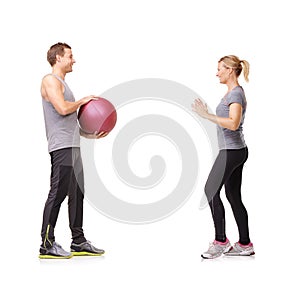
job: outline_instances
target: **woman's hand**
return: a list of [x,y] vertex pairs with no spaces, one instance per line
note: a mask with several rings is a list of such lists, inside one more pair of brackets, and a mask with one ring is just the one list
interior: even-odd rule
[[202,100],[198,98],[199,99],[195,99],[194,103],[192,105],[192,110],[197,113],[197,114],[203,118],[207,118],[209,114],[208,111],[207,104],[202,102]]

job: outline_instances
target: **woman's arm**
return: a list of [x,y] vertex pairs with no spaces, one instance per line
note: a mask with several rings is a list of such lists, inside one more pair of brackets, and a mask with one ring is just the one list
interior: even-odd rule
[[213,114],[210,114],[208,111],[207,105],[202,102],[201,99],[196,99],[194,103],[192,104],[192,108],[197,114],[203,118],[207,119],[212,122],[219,125],[220,126],[231,130],[234,131],[238,129],[241,121],[242,115],[242,105],[238,103],[234,103],[230,104],[229,109],[229,118],[219,117]]

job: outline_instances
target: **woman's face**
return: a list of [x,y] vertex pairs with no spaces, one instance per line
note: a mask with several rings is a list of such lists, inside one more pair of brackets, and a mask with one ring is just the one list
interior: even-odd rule
[[216,75],[219,79],[221,84],[226,84],[230,76],[231,68],[227,67],[223,62],[219,62],[218,65],[218,71]]

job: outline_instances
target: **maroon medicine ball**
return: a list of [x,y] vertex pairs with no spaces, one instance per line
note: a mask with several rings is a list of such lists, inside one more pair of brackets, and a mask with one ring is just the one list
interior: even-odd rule
[[117,119],[117,114],[115,108],[112,103],[105,99],[100,97],[89,101],[89,102],[81,106],[78,113],[78,119],[80,127],[85,133],[92,134],[96,132],[99,133],[103,131],[106,132],[110,132],[114,127],[116,123]]

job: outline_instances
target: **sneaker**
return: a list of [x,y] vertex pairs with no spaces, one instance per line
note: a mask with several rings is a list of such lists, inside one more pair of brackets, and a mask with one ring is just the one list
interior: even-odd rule
[[220,242],[215,240],[214,242],[210,243],[208,250],[201,255],[202,257],[203,258],[208,259],[212,259],[216,258],[220,256],[224,253],[228,251],[231,247],[231,245],[228,239],[227,238],[225,242]]
[[99,256],[105,253],[105,251],[101,249],[99,249],[93,246],[90,241],[85,241],[85,242],[78,244],[74,244],[76,243],[72,242],[71,247],[71,253],[75,256]]
[[72,253],[64,250],[62,247],[62,246],[55,242],[53,242],[51,247],[49,248],[40,247],[40,253],[39,258],[42,259],[67,259],[72,257]]
[[235,243],[233,247],[229,248],[231,249],[224,255],[231,256],[250,256],[255,254],[252,242],[247,245],[243,245],[238,242],[236,243]]

